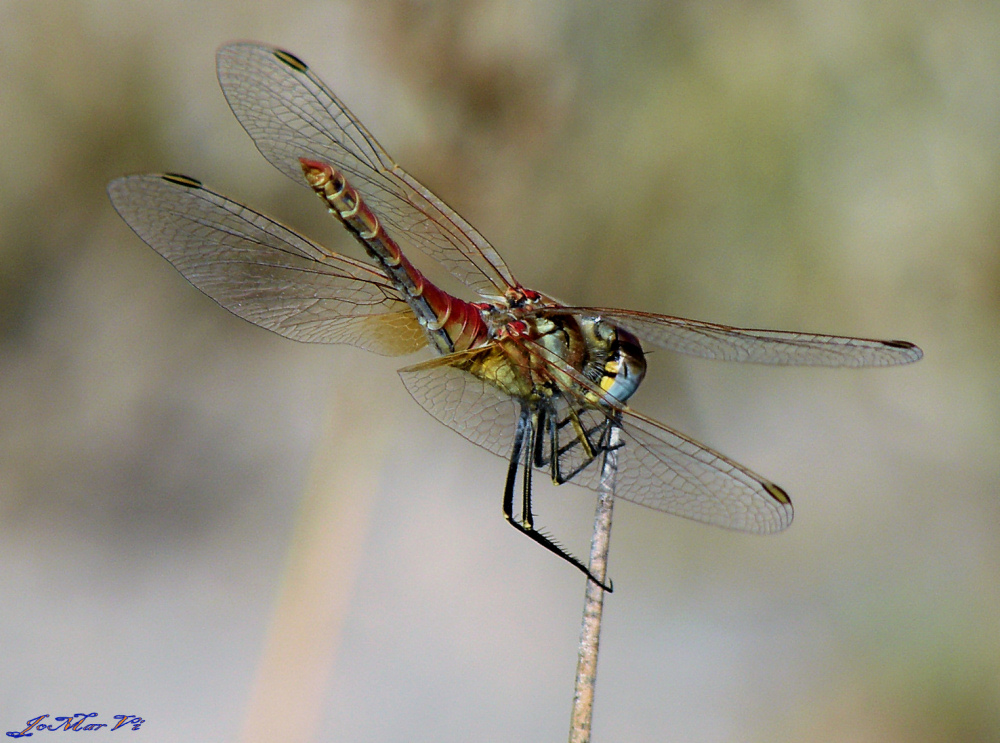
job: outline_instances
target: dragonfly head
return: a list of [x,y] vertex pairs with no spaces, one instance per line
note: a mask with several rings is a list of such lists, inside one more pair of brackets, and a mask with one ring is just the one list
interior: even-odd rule
[[594,374],[599,376],[596,380],[603,391],[620,402],[625,402],[634,394],[642,380],[646,370],[645,356],[639,341],[633,334],[598,317],[580,318],[580,327],[584,334],[595,369]]
[[638,339],[631,333],[621,328],[615,327],[615,340],[612,344],[612,353],[605,363],[605,371],[600,384],[610,395],[623,402],[634,394],[642,380],[646,370],[645,356]]

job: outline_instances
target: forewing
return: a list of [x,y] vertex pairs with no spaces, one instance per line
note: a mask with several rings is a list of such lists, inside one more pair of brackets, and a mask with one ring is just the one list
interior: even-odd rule
[[221,48],[217,56],[218,80],[234,113],[264,156],[276,167],[299,184],[306,184],[298,159],[304,157],[324,161],[345,173],[351,185],[359,191],[393,238],[403,246],[413,245],[443,265],[458,279],[485,297],[499,296],[516,283],[497,252],[471,225],[392,161],[384,149],[323,82],[304,63],[285,51],[255,43],[236,43]]
[[108,193],[116,210],[139,237],[177,268],[186,279],[225,308],[248,321],[298,341],[351,344],[386,355],[399,355],[417,350],[426,344],[426,335],[395,288],[381,274],[359,262],[328,251],[253,210],[205,188],[197,181],[183,176],[139,175],[120,178],[109,184]]
[[574,307],[557,309],[562,314],[598,316],[633,333],[642,341],[660,348],[703,358],[774,365],[806,365],[836,367],[863,367],[896,365],[916,362],[923,354],[920,348],[906,341],[865,339],[852,337],[740,328],[688,319],[619,309]]

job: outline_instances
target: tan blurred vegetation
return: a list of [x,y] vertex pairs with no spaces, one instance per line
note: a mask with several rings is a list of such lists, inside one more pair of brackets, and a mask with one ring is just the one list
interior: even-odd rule
[[[577,575],[503,525],[498,511],[504,465],[438,426],[407,399],[389,361],[344,348],[305,348],[244,324],[192,290],[116,218],[103,189],[125,172],[184,171],[338,249],[351,250],[308,194],[265,164],[230,114],[214,80],[214,49],[237,37],[278,43],[302,57],[342,96],[396,158],[490,238],[523,283],[577,304],[615,305],[742,325],[908,339],[927,354],[914,368],[853,372],[728,367],[656,354],[636,407],[734,456],[788,488],[798,509],[792,530],[774,540],[739,537],[625,506],[617,510],[610,569],[614,582],[598,685],[595,740],[1000,741],[1000,396],[996,370],[1000,341],[1000,4],[988,2],[547,2],[207,3],[11,0],[0,3],[0,133],[0,558],[4,598],[0,653],[11,673],[0,689],[4,731],[42,713],[143,714],[152,739],[237,739],[278,595],[298,578],[285,570],[296,526],[310,518],[303,493],[324,457],[340,454],[338,440],[387,442],[361,462],[375,489],[360,494],[331,474],[331,498],[363,498],[354,567],[324,578],[349,601],[330,647],[317,715],[299,740],[523,740],[565,735],[581,589]],[[568,486],[539,500],[546,525],[578,551],[585,543],[592,498]]]

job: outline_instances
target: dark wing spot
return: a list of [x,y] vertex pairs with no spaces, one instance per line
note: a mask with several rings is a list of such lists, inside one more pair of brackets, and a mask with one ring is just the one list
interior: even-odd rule
[[784,505],[791,505],[791,501],[789,495],[781,487],[769,482],[763,482],[764,485],[768,492],[775,500]]
[[202,183],[198,180],[181,174],[169,173],[165,173],[161,177],[166,181],[189,188],[202,188]]
[[291,67],[299,72],[304,73],[308,71],[308,66],[300,59],[289,52],[282,50],[274,50],[274,56],[281,62]]

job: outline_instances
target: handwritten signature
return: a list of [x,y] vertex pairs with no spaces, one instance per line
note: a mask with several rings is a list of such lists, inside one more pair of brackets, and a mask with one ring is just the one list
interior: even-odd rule
[[116,715],[113,719],[118,720],[117,724],[90,722],[84,725],[90,718],[97,717],[98,713],[94,712],[89,714],[81,713],[76,713],[72,716],[52,718],[57,724],[43,724],[43,720],[50,717],[47,713],[27,721],[27,727],[23,730],[6,732],[6,736],[15,738],[30,737],[35,733],[30,731],[91,731],[104,729],[115,730],[130,725],[132,730],[137,730],[145,720],[137,715]]

